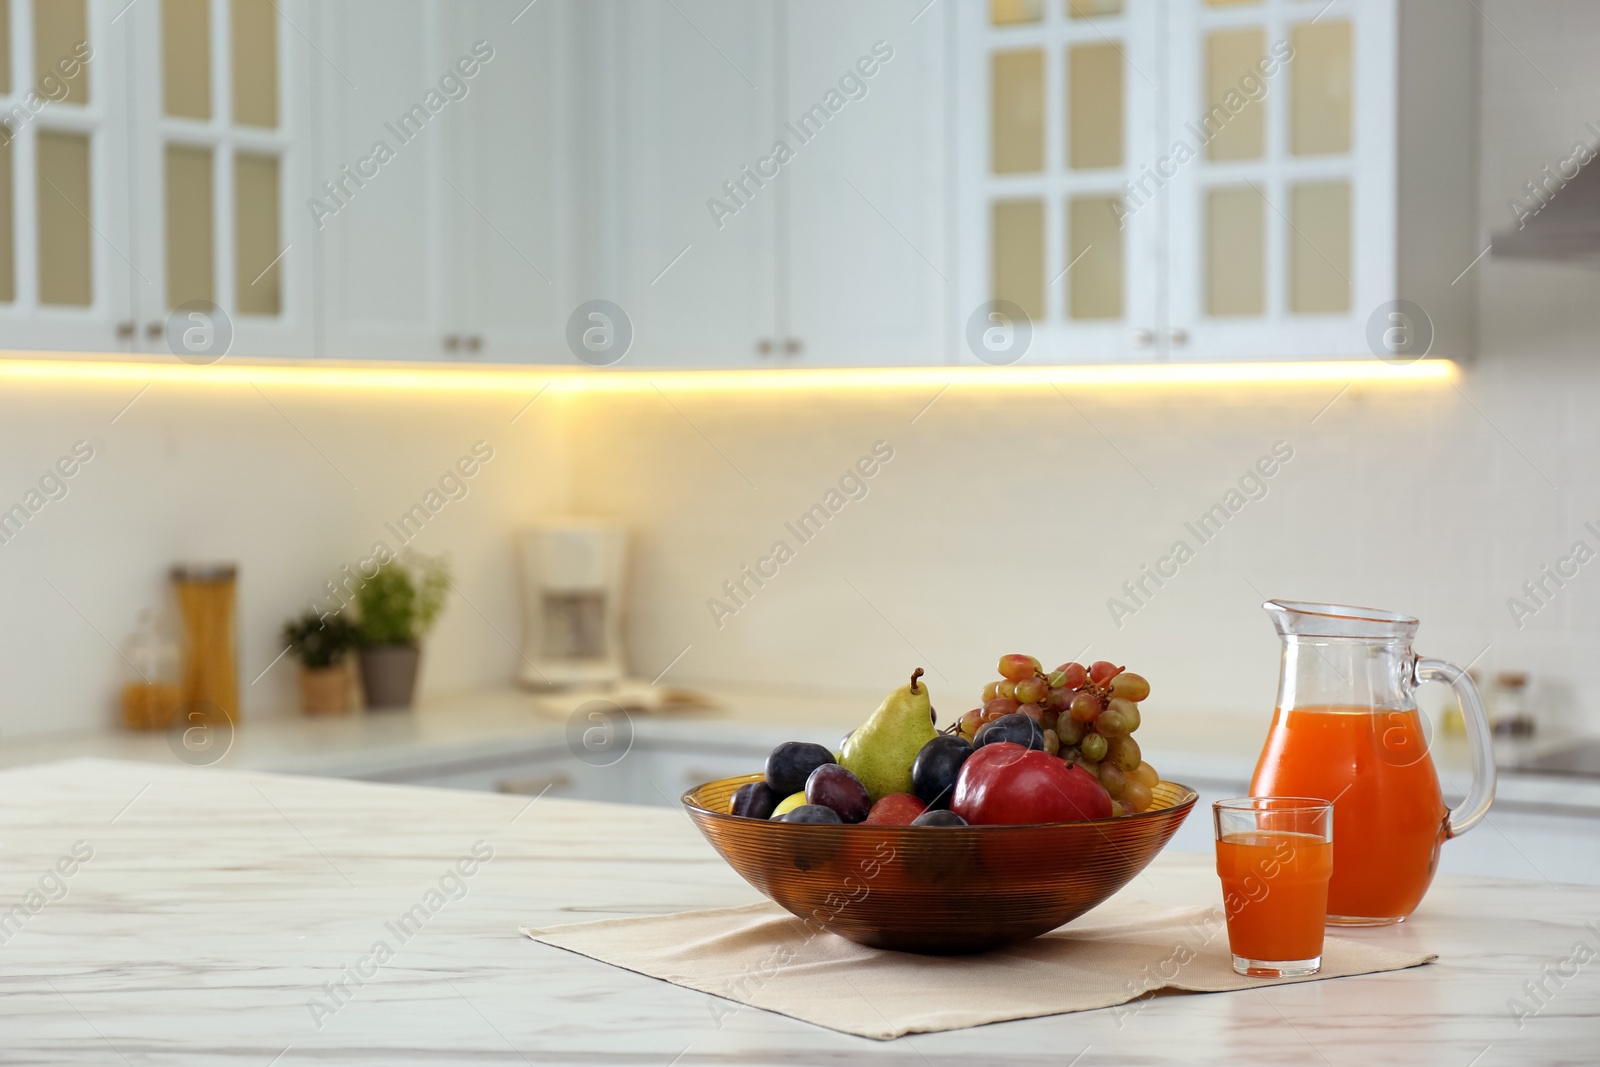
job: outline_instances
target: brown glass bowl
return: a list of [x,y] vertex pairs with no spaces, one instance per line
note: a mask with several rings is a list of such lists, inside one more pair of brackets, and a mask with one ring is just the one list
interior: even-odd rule
[[1014,826],[923,827],[778,823],[729,815],[729,798],[739,786],[762,779],[753,774],[705,783],[682,797],[691,818],[720,854],[747,882],[789,911],[819,927],[866,946],[927,954],[952,954],[984,951],[1030,939],[1067,923],[1105,901],[1143,869],[1175,833],[1195,803],[1198,793],[1186,786],[1161,781],[1155,788],[1153,806],[1145,812],[1099,820]]

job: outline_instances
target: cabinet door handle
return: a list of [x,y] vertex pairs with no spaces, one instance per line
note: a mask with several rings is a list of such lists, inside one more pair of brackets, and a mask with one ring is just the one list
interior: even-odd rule
[[759,338],[755,345],[755,350],[758,355],[763,357],[768,356],[772,353],[773,347],[773,341],[769,338]]
[[684,780],[689,784],[695,785],[712,781],[726,776],[720,773],[696,768],[691,768],[684,771]]
[[461,337],[457,334],[450,334],[445,336],[443,343],[445,351],[453,353],[459,349],[461,345]]
[[803,343],[799,338],[786,338],[783,344],[783,353],[786,357],[793,358],[799,355],[803,349]]
[[479,351],[483,348],[483,339],[481,335],[475,334],[469,334],[463,340],[463,346],[466,351],[475,353]]
[[137,330],[137,324],[132,320],[124,320],[117,323],[115,327],[115,336],[120,340],[128,340],[135,337]]
[[1133,343],[1139,347],[1147,347],[1153,344],[1155,340],[1155,336],[1154,331],[1146,328],[1134,329],[1132,336]]
[[148,340],[157,340],[163,337],[165,332],[165,328],[162,322],[152,320],[146,324],[145,332]]
[[1168,338],[1170,343],[1177,346],[1181,346],[1187,344],[1189,337],[1187,331],[1181,328],[1174,328],[1169,331]]
[[495,791],[502,794],[525,795],[539,795],[549,790],[564,788],[572,784],[571,775],[559,772],[547,776],[524,778],[503,779],[495,783]]

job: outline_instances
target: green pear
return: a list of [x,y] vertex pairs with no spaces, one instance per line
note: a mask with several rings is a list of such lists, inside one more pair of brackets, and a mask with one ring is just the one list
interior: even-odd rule
[[912,792],[912,765],[923,746],[938,734],[932,722],[928,689],[918,681],[925,671],[918,667],[908,684],[891,692],[863,725],[855,730],[845,742],[838,762],[859,779],[874,802],[889,794]]

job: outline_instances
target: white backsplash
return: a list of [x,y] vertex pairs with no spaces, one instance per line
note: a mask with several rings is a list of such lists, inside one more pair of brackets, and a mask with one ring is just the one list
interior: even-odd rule
[[[140,609],[161,602],[167,565],[180,560],[229,559],[240,563],[238,619],[243,715],[294,706],[294,665],[288,657],[266,670],[283,646],[277,634],[283,618],[329,596],[325,585],[370,554],[375,541],[451,556],[457,587],[424,655],[422,684],[435,690],[499,684],[509,677],[517,653],[496,630],[515,642],[520,636],[512,573],[512,528],[559,506],[562,472],[560,446],[534,408],[514,425],[510,421],[528,397],[392,394],[349,396],[292,389],[154,385],[125,409],[139,385],[9,386],[0,397],[0,506],[10,507],[79,439],[91,445],[95,456],[67,481],[67,494],[43,507],[0,551],[0,678],[0,744],[8,737],[109,724],[125,667],[116,650],[135,626]],[[440,487],[440,479],[478,441],[495,453],[472,477]],[[445,502],[425,525],[396,528],[413,504]]]

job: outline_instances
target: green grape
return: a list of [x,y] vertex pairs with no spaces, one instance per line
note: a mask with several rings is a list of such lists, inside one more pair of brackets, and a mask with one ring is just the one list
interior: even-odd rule
[[1060,749],[1060,740],[1058,734],[1052,729],[1046,729],[1044,732],[1044,751],[1051,756],[1057,755]]
[[1085,759],[1081,759],[1077,761],[1077,765],[1083,768],[1098,779],[1100,774],[1101,764],[1097,762]]
[[1112,816],[1118,817],[1129,813],[1123,806],[1120,800],[1113,799],[1112,804]]
[[1047,680],[1050,686],[1054,689],[1058,689],[1064,686],[1066,677],[1066,672],[1058,669],[1047,676]]
[[1153,793],[1150,787],[1141,782],[1133,780],[1127,780],[1121,799],[1125,808],[1134,812],[1140,812],[1148,809],[1153,800]]
[[[1107,716],[1115,712],[1120,720],[1122,733],[1130,734],[1138,728],[1141,718],[1138,705],[1127,699],[1114,696],[1108,703]],[[1117,726],[1110,731],[1101,730],[1111,736],[1116,736]]]
[[987,684],[983,690],[982,702],[986,703],[1000,696],[998,689],[1000,682],[994,681]]
[[1131,772],[1140,766],[1142,759],[1138,743],[1132,737],[1123,736],[1111,740],[1107,758],[1113,761],[1122,768],[1123,772]]
[[1128,774],[1131,779],[1136,780],[1153,789],[1159,782],[1159,773],[1148,762],[1143,762],[1133,771]]
[[1107,739],[1096,732],[1083,738],[1079,747],[1086,758],[1095,761],[1105,760],[1109,746]]
[[1035,676],[1015,683],[1013,689],[1013,697],[1023,704],[1034,704],[1041,703],[1048,697],[1050,690],[1048,682],[1041,677]]
[[1135,673],[1125,672],[1114,677],[1110,684],[1112,695],[1136,702],[1146,699],[1150,692],[1150,685],[1144,677]]
[[1008,679],[996,683],[996,688],[997,698],[1006,699],[1015,699],[1015,683]]
[[1122,796],[1125,788],[1131,781],[1117,763],[1107,762],[1101,764],[1100,773],[1100,782],[1112,798],[1116,799]]
[[1062,716],[1057,723],[1056,730],[1064,745],[1076,746],[1081,742],[1087,731],[1086,727],[1068,716]]
[[1129,731],[1126,716],[1120,712],[1109,709],[1098,717],[1094,725],[1095,731],[1109,739],[1126,736]]
[[1073,690],[1065,688],[1053,688],[1045,700],[1046,706],[1064,712],[1070,705],[1076,694]]

